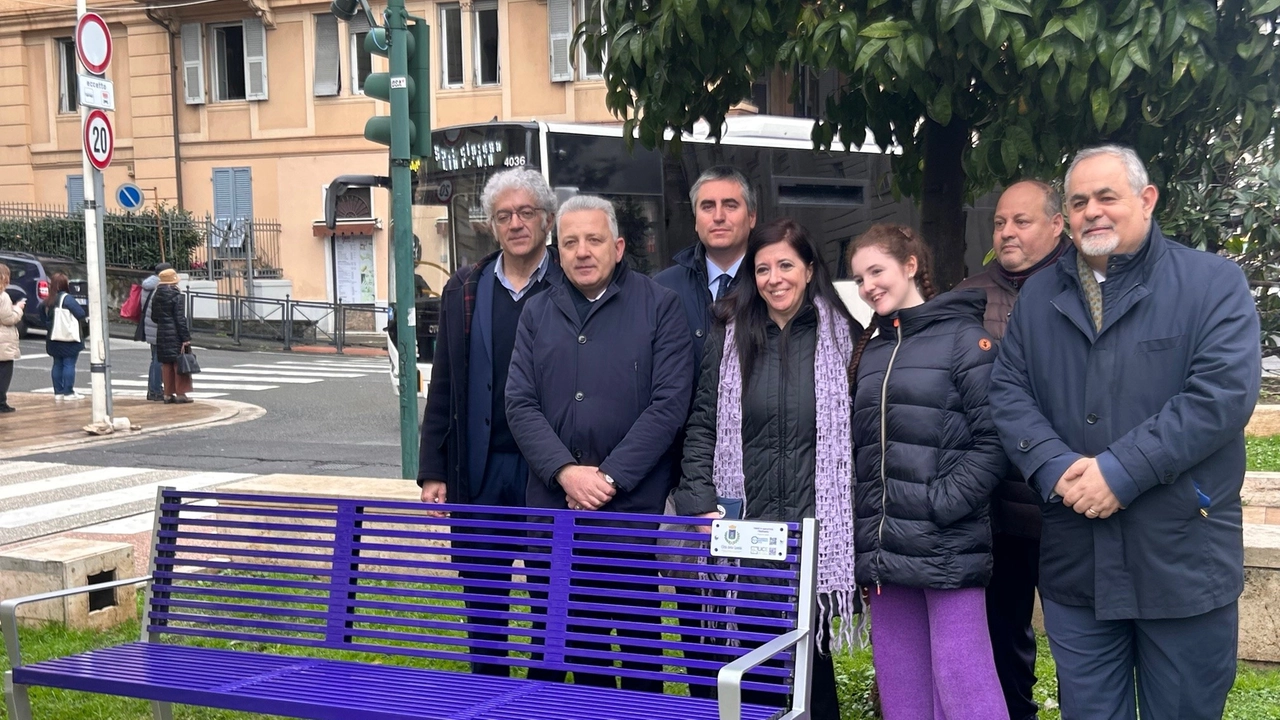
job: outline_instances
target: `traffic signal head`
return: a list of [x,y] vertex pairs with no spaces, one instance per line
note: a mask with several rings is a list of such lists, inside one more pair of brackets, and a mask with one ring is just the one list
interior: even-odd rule
[[[390,72],[369,74],[362,88],[367,96],[390,102],[393,90],[403,88],[407,94],[409,106],[409,148],[411,157],[422,157],[430,153],[429,33],[428,26],[422,22],[415,22],[398,36],[404,38],[407,61],[405,72],[401,75]],[[371,54],[389,58],[394,37],[388,28],[376,27],[369,30],[364,42],[365,50]],[[364,135],[370,141],[390,146],[392,142],[391,116],[380,115],[369,119],[366,124]]]
[[331,13],[338,18],[345,21],[350,21],[361,11],[360,0],[333,0],[330,7]]

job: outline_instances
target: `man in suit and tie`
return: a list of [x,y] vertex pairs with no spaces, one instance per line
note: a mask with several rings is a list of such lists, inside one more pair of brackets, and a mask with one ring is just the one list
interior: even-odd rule
[[[692,348],[696,382],[700,376],[704,344],[712,325],[711,305],[736,286],[739,270],[746,251],[748,238],[757,221],[756,196],[746,177],[737,169],[727,166],[715,166],[703,172],[693,185],[690,194],[699,242],[677,253],[673,259],[674,264],[656,275],[654,281],[678,293],[693,338]],[[709,686],[690,684],[689,691],[693,696],[710,697],[714,693]],[[697,651],[687,651],[686,658],[711,660],[721,659],[718,655]],[[700,597],[691,602],[680,604],[680,609],[694,611],[701,609]],[[682,455],[683,436],[681,431],[672,449],[677,458]],[[699,627],[699,621],[681,619],[681,626]],[[698,635],[689,635],[688,642],[698,642]]]
[[710,306],[736,284],[739,269],[746,250],[748,238],[757,221],[756,196],[746,177],[736,169],[728,166],[715,166],[703,172],[695,182],[690,192],[699,242],[674,255],[673,266],[657,274],[654,278],[659,284],[673,290],[680,296],[693,338],[695,368],[700,369],[704,343],[712,322]]
[[[480,200],[500,250],[455,273],[443,289],[436,351],[421,432],[418,481],[422,501],[524,507],[529,470],[507,423],[505,389],[520,315],[527,301],[563,276],[546,242],[558,206],[554,193],[539,172],[522,168],[496,173],[487,183]],[[508,676],[508,666],[476,659],[472,663],[473,673]],[[463,572],[462,579],[510,581],[510,573]],[[467,602],[468,610],[509,611],[507,602]],[[499,555],[515,546],[458,540],[469,548],[493,550]],[[507,641],[505,632],[469,632],[473,640]],[[475,616],[467,618],[468,624],[506,626],[505,621]],[[476,557],[469,562],[511,566],[511,561],[493,557]],[[472,648],[473,656],[507,656],[504,650]],[[504,595],[504,591],[468,586],[470,593]]]

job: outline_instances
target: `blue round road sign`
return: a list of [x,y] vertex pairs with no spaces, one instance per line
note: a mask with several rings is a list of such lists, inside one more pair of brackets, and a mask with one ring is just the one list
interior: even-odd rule
[[139,187],[131,183],[124,183],[117,189],[116,196],[116,200],[121,207],[126,210],[135,210],[141,207],[144,201],[143,193]]

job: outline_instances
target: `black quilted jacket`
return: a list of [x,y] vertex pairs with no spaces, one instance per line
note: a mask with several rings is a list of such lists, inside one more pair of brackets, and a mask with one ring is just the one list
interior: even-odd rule
[[855,493],[856,579],[863,586],[891,585],[944,589],[986,586],[992,571],[989,505],[992,492],[1007,471],[1007,461],[989,414],[987,395],[988,377],[996,356],[996,343],[982,326],[986,295],[976,289],[943,294],[889,318],[875,317],[880,333],[868,343],[858,368],[853,417],[856,474]]
[[190,341],[190,334],[185,313],[185,298],[176,285],[160,285],[152,297],[150,308],[151,316],[156,325],[156,352],[158,361],[162,363],[176,362],[181,352],[182,345]]

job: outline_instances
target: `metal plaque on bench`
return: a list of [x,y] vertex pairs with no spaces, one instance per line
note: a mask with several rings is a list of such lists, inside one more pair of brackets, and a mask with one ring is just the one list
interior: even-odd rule
[[712,556],[745,559],[785,560],[787,555],[788,529],[786,523],[734,520],[715,520],[712,524],[710,552]]

